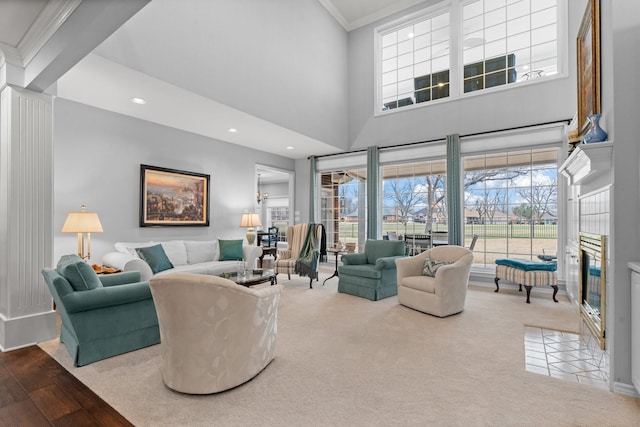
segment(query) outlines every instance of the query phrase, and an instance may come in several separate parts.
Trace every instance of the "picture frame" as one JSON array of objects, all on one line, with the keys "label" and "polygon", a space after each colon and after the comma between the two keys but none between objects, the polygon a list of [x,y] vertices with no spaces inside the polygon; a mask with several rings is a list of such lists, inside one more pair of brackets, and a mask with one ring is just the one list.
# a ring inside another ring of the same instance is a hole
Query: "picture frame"
[{"label": "picture frame", "polygon": [[601,109],[600,88],[600,9],[599,0],[589,0],[583,18],[578,34],[577,41],[577,122],[579,132],[582,137],[587,131],[589,126],[587,117],[592,114],[599,114]]},{"label": "picture frame", "polygon": [[210,222],[209,194],[210,188],[210,175],[140,164],[140,196],[139,227],[174,226],[209,226]]}]

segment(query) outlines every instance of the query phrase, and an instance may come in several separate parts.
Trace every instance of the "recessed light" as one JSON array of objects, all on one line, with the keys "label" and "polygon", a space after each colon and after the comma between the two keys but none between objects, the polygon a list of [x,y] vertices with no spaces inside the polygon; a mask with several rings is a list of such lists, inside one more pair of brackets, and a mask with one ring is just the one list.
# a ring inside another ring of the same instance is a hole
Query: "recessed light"
[{"label": "recessed light", "polygon": [[130,99],[130,101],[136,104],[140,104],[141,105],[146,104],[146,100],[142,98],[136,97],[134,97]]},{"label": "recessed light", "polygon": [[407,37],[409,38],[413,38],[414,37],[414,33],[410,32],[412,33],[408,33]]},{"label": "recessed light", "polygon": [[235,128],[230,128],[229,127],[228,132],[232,133],[236,133],[239,131]]},{"label": "recessed light", "polygon": [[292,146],[287,146],[286,149],[288,150],[292,150],[295,148]]}]

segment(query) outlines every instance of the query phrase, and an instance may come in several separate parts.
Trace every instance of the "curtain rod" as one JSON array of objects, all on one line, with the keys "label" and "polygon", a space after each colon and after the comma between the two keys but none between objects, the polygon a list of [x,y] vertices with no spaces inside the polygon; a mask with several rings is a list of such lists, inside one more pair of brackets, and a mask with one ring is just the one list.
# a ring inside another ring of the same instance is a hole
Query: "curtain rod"
[{"label": "curtain rod", "polygon": [[[564,119],[541,123],[514,127],[474,133],[462,135],[458,136],[461,138],[465,138],[489,134],[503,132],[547,125],[566,122],[569,125],[572,119]],[[409,146],[445,141],[447,137],[435,139],[406,143],[382,147],[379,147],[380,150],[390,149]],[[347,155],[367,151],[367,149],[360,149],[346,152],[321,155],[315,156],[317,158],[315,159],[340,155]],[[311,157],[307,157],[309,160]]]}]

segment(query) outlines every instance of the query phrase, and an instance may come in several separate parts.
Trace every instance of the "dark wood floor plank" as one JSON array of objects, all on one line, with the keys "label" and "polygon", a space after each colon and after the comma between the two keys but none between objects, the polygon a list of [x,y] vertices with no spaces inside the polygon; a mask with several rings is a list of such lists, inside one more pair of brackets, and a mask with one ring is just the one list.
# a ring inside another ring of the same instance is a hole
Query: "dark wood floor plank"
[{"label": "dark wood floor plank", "polygon": [[11,404],[25,400],[29,398],[28,396],[7,368],[2,364],[0,364],[0,408],[7,406]]},{"label": "dark wood floor plank", "polygon": [[85,410],[79,410],[68,414],[61,418],[53,421],[52,424],[57,427],[100,427],[101,425],[97,423],[95,419],[88,414]]},{"label": "dark wood floor plank", "polygon": [[24,388],[28,392],[53,384],[56,376],[64,372],[64,368],[37,346],[33,346],[9,352],[10,357],[5,360],[4,364],[9,369]]},{"label": "dark wood floor plank", "polygon": [[8,352],[0,352],[0,427],[11,426],[23,427],[40,426],[99,426],[112,427],[133,425],[46,353],[36,345]]},{"label": "dark wood floor plank", "polygon": [[0,427],[32,427],[49,426],[51,425],[45,417],[31,400],[26,400],[1,408],[0,409]]},{"label": "dark wood floor plank", "polygon": [[65,371],[54,379],[55,383],[59,386],[84,409],[89,409],[95,405],[101,403],[102,399],[74,376],[70,373]]},{"label": "dark wood floor plank", "polygon": [[55,420],[75,411],[81,409],[80,405],[67,394],[55,383],[28,393],[32,400],[44,415],[50,420]]},{"label": "dark wood floor plank", "polygon": [[123,416],[113,408],[103,401],[102,403],[94,405],[92,408],[88,409],[89,414],[102,426],[117,427],[131,427],[135,426],[131,423]]}]

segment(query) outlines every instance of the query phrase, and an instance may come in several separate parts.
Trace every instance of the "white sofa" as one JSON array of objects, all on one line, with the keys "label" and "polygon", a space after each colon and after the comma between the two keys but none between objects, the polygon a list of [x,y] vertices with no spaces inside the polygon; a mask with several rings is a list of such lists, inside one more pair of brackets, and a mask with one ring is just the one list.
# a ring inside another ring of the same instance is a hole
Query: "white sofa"
[{"label": "white sofa", "polygon": [[[218,240],[199,241],[191,240],[173,240],[162,242],[118,242],[114,245],[116,250],[103,255],[102,263],[106,266],[112,267],[124,271],[140,271],[141,281],[148,281],[152,277],[176,272],[187,273],[194,273],[214,275],[236,271],[238,263],[236,260],[220,261],[220,250]],[[163,249],[169,260],[174,267],[154,274],[150,266],[137,255],[136,248],[150,247],[161,243]],[[257,246],[242,245],[243,258],[250,268],[255,268],[258,257],[262,255],[262,248]]]}]

